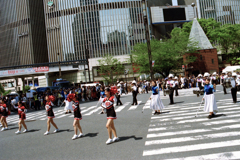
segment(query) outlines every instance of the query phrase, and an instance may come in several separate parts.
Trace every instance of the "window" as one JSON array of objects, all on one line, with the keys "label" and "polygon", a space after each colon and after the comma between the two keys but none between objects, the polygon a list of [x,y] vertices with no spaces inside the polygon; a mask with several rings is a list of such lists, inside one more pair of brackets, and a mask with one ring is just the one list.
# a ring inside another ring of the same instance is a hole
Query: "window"
[{"label": "window", "polygon": [[202,55],[200,55],[200,60],[202,60]]},{"label": "window", "polygon": [[214,64],[214,59],[212,59],[212,64]]}]

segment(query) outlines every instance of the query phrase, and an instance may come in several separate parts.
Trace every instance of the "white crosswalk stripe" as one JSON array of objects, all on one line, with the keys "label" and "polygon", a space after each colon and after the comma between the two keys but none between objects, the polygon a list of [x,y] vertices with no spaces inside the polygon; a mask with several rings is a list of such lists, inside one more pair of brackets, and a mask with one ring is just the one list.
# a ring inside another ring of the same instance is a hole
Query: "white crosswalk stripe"
[{"label": "white crosswalk stripe", "polygon": [[[161,159],[171,159],[171,157],[175,160],[193,160],[197,159],[201,160],[210,159],[240,159],[240,151],[232,150],[234,151],[222,153],[222,149],[232,147],[239,148],[240,144],[239,138],[240,134],[239,130],[240,126],[239,121],[240,123],[240,105],[232,103],[232,99],[225,99],[223,100],[218,100],[217,103],[219,110],[218,117],[210,119],[210,121],[207,117],[208,113],[203,112],[203,105],[199,112],[199,116],[195,118],[196,111],[199,108],[200,102],[183,104],[178,106],[177,105],[169,106],[165,109],[165,113],[158,116],[155,115],[151,117],[151,122],[149,126],[148,133],[146,137],[145,148],[143,152],[143,156],[161,156],[160,160]],[[211,150],[213,154],[205,153],[206,149],[207,150]],[[188,157],[181,157],[182,155],[186,155],[191,152]]]},{"label": "white crosswalk stripe", "polygon": [[127,110],[134,110],[139,106],[142,101],[138,101],[138,103],[137,101],[138,105],[134,105],[132,106]]}]

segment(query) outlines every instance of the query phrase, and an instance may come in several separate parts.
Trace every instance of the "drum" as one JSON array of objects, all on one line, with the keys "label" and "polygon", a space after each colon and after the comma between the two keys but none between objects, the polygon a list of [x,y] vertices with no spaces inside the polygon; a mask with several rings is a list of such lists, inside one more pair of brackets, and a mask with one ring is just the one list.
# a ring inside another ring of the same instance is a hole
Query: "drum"
[{"label": "drum", "polygon": [[170,90],[168,89],[166,89],[165,92],[165,94],[169,95],[170,94]]},{"label": "drum", "polygon": [[232,88],[231,82],[227,81],[223,83],[223,86],[226,88]]}]

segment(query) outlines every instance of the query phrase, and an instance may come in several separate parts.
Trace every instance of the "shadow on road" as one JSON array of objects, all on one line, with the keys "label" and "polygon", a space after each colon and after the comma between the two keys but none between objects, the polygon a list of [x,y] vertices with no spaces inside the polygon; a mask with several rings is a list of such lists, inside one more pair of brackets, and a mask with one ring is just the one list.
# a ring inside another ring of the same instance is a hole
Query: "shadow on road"
[{"label": "shadow on road", "polygon": [[175,102],[175,104],[182,103],[184,103],[184,101],[179,101],[181,102]]},{"label": "shadow on road", "polygon": [[31,132],[36,132],[42,130],[40,129],[32,129],[30,130],[26,133]]},{"label": "shadow on road", "polygon": [[128,140],[129,139],[134,138],[136,140],[140,140],[144,138],[140,137],[137,137],[133,135],[131,136],[129,136],[119,137],[120,141]]},{"label": "shadow on road", "polygon": [[12,128],[9,128],[9,130],[19,129],[18,128],[20,127],[16,127]]},{"label": "shadow on road", "polygon": [[66,129],[64,130],[60,130],[56,133],[67,132],[71,132],[75,130]]},{"label": "shadow on road", "polygon": [[224,114],[217,114],[213,117],[211,118],[217,118],[223,116],[227,116]]},{"label": "shadow on road", "polygon": [[99,133],[88,133],[83,137],[96,137],[98,134]]},{"label": "shadow on road", "polygon": [[171,111],[164,111],[166,112],[161,112],[161,114],[171,113],[169,112]]}]

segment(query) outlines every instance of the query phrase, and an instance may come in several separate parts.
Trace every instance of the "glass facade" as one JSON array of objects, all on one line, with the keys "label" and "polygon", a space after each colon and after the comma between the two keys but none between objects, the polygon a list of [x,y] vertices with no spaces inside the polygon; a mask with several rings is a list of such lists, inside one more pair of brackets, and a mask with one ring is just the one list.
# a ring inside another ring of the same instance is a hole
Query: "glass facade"
[{"label": "glass facade", "polygon": [[238,0],[197,0],[198,5],[199,7],[198,11],[200,18],[205,18],[205,19],[209,18],[213,18],[219,22],[220,22],[223,24],[229,24],[227,23],[236,24],[240,24],[240,1]]},{"label": "glass facade", "polygon": [[42,1],[38,0],[0,0],[0,61],[0,68],[3,67],[16,66],[29,65],[39,63],[43,63],[48,62],[47,51],[47,46],[45,30],[45,26],[43,5]]},{"label": "glass facade", "polygon": [[94,58],[101,57],[107,54],[116,55],[122,55],[129,54],[134,44],[145,41],[145,34],[141,4],[141,0],[52,0],[53,4],[52,6],[48,6],[49,0],[44,0],[45,19],[47,36],[48,50],[49,62],[53,62],[58,61],[57,53],[60,53],[61,57],[60,61],[68,61],[86,59],[87,53],[89,53],[89,58]]}]

